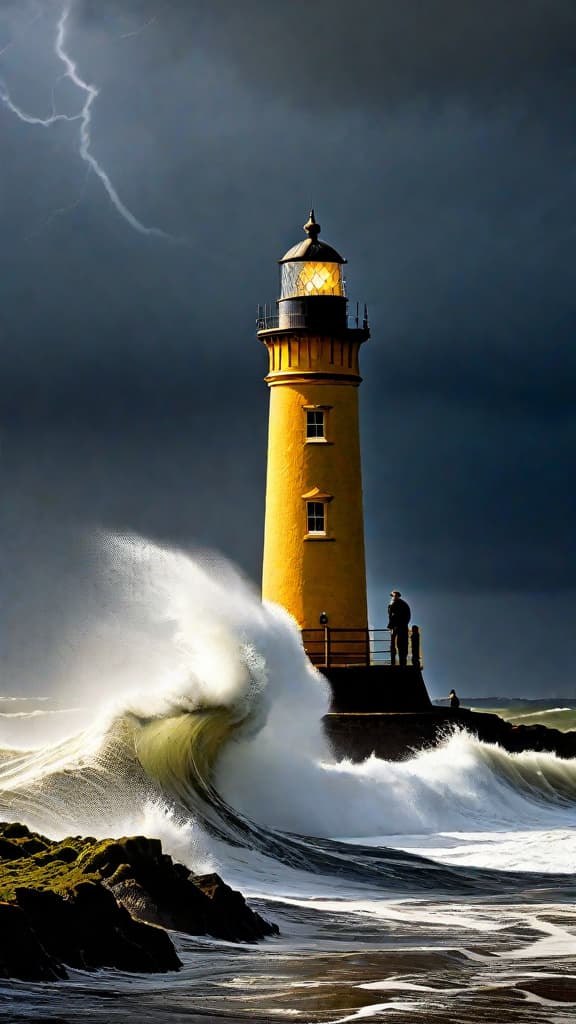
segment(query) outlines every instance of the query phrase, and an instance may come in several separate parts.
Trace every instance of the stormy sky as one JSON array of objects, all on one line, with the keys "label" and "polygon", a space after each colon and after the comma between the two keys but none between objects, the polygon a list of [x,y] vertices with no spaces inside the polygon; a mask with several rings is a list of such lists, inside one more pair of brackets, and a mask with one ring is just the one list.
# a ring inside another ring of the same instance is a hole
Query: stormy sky
[{"label": "stormy sky", "polygon": [[[71,6],[62,44],[93,95],[71,82],[55,50],[62,7],[57,0],[0,0],[0,290],[2,535],[0,595],[2,692],[35,689],[69,631],[64,628],[92,582],[82,537],[101,526],[191,548],[217,548],[257,583],[261,558],[267,417],[266,360],[255,336],[255,305],[277,297],[277,259],[299,239],[312,202],[326,239],[348,257],[348,294],[369,306],[372,338],[363,351],[361,400],[365,508],[372,622],[384,625],[389,590],[402,590],[423,628],[427,680],[438,697],[454,685],[465,694],[572,695],[575,605],[576,289],[574,285],[576,10],[571,0],[318,0],[315,4],[269,0],[81,0]],[[82,122],[51,115],[79,115],[90,96],[89,151],[98,168],[82,159]],[[98,169],[106,175],[122,206],[115,206]]]}]

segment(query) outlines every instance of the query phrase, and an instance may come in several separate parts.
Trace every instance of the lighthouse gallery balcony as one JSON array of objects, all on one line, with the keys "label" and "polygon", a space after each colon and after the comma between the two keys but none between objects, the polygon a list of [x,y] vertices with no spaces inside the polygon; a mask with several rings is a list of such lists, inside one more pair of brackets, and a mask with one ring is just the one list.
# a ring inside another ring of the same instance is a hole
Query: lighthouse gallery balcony
[{"label": "lighthouse gallery balcony", "polygon": [[[344,667],[362,667],[374,665],[387,666],[394,666],[398,664],[398,658],[391,641],[391,631],[387,628],[347,629],[325,626],[318,628],[306,628],[301,631],[304,648],[311,662],[319,668]],[[408,663],[417,668],[422,669],[421,633],[418,626],[412,626],[409,631]]]},{"label": "lighthouse gallery balcony", "polygon": [[[264,331],[317,329],[319,325],[326,326],[326,317],[318,317],[318,308],[312,307],[303,303],[302,308],[294,310],[278,309],[277,305],[259,305],[257,310],[256,325],[258,334]],[[367,331],[369,327],[367,309],[365,305],[360,313],[360,304],[357,303],[355,313],[344,313],[344,325],[346,330],[354,330]]]}]

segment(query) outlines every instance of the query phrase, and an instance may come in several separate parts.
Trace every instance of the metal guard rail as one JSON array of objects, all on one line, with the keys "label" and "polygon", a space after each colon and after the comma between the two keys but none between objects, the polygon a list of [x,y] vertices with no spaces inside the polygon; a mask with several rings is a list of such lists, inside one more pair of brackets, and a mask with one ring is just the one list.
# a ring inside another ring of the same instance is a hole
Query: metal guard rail
[{"label": "metal guard rail", "polygon": [[[328,668],[332,666],[366,666],[374,664],[393,665],[400,664],[399,655],[390,630],[386,628],[364,629],[355,629],[335,628],[327,626],[314,629],[301,630],[304,649],[310,660],[315,666]],[[418,626],[411,626],[408,631],[408,641],[407,664],[422,668],[421,642],[421,634]]]},{"label": "metal guard rail", "polygon": [[[307,313],[301,313],[283,312],[281,316],[277,313],[259,313],[256,320],[256,327],[257,331],[280,329],[305,329],[316,323]],[[349,329],[368,329],[368,322],[366,316],[362,317],[357,314],[346,314],[346,324]]]}]

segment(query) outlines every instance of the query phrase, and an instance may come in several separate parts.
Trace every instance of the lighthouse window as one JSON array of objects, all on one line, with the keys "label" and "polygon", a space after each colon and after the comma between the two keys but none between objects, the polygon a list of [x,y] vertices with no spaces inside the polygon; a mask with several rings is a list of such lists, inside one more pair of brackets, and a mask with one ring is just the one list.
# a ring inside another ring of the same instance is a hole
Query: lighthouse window
[{"label": "lighthouse window", "polygon": [[284,263],[282,267],[281,286],[281,298],[303,296],[328,295],[345,296],[345,291],[341,265],[333,262],[320,262],[296,261]]},{"label": "lighthouse window", "polygon": [[321,502],[307,502],[307,532],[310,534],[325,534],[326,530],[325,511],[325,504]]},{"label": "lighthouse window", "polygon": [[308,439],[325,438],[325,411],[317,410],[306,411],[306,436]]}]

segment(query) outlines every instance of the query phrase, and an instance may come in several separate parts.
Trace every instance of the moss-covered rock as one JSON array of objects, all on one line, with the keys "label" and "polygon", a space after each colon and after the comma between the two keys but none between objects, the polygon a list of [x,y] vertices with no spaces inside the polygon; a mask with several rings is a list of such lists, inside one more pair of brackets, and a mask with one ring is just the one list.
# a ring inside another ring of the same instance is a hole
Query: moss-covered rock
[{"label": "moss-covered rock", "polygon": [[99,841],[91,837],[69,837],[58,843],[32,833],[19,823],[0,823],[0,896],[7,922],[12,920],[21,950],[29,950],[30,965],[16,966],[25,962],[26,956],[11,958],[9,937],[0,946],[0,975],[43,980],[64,976],[64,965],[84,969],[109,967],[138,972],[176,970],[181,965],[164,927],[196,935],[209,935],[231,941],[255,941],[279,930],[246,905],[243,895],[227,886],[218,875],[196,876],[163,853],[160,841],[141,836]]}]

